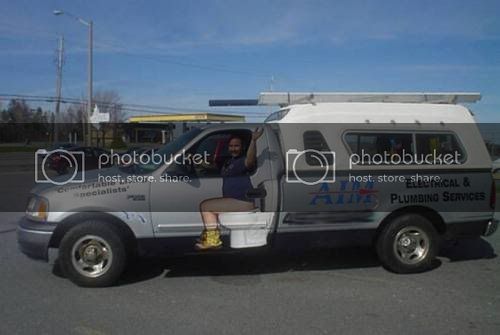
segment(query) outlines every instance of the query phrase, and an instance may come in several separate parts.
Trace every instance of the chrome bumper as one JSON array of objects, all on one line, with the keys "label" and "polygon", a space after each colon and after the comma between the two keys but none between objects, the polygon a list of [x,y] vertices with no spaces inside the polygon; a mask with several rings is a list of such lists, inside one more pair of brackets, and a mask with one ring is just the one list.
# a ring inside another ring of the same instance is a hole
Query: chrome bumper
[{"label": "chrome bumper", "polygon": [[48,251],[51,238],[56,226],[56,224],[36,222],[23,217],[19,223],[17,230],[17,237],[19,249],[26,255],[30,257],[30,258],[47,261],[49,260],[49,255]]}]

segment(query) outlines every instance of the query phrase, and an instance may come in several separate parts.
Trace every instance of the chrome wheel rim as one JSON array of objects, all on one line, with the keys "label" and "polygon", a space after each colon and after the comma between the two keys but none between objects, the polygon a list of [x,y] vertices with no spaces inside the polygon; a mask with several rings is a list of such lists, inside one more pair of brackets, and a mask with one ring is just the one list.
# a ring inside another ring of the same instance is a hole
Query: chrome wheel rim
[{"label": "chrome wheel rim", "polygon": [[411,226],[401,229],[397,234],[393,246],[394,252],[398,259],[405,264],[409,265],[418,263],[425,259],[429,251],[430,245],[430,240],[427,234],[421,229],[417,227]]},{"label": "chrome wheel rim", "polygon": [[80,238],[73,246],[71,256],[72,254],[72,263],[75,269],[82,275],[89,278],[95,278],[101,276],[107,272],[112,264],[113,258],[112,250],[107,242],[99,236],[91,235],[87,235]]}]

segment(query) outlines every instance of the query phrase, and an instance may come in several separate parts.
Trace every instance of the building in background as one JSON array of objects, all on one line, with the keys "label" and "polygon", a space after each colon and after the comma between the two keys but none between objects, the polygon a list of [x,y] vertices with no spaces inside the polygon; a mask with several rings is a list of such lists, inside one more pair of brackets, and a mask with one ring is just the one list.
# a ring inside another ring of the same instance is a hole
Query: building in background
[{"label": "building in background", "polygon": [[245,122],[245,117],[240,115],[207,113],[192,113],[188,114],[165,114],[145,115],[133,116],[128,119],[128,123],[123,125],[124,140],[127,144],[140,145],[159,145],[167,143],[190,129],[196,125],[215,123],[236,122]]}]

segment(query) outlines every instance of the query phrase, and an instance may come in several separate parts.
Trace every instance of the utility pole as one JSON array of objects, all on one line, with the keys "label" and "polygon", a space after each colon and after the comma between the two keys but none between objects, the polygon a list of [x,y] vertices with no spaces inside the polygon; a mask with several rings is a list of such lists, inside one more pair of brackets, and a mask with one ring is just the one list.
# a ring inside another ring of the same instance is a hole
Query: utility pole
[{"label": "utility pole", "polygon": [[64,37],[61,35],[59,38],[58,52],[57,61],[57,70],[56,91],[56,95],[57,99],[56,104],[55,120],[54,125],[54,142],[59,142],[59,127],[58,123],[60,122],[60,108],[61,96],[62,78],[63,66],[64,44]]},{"label": "utility pole", "polygon": [[57,16],[64,14],[75,19],[84,25],[88,27],[88,44],[89,49],[88,56],[88,95],[87,110],[87,114],[84,118],[87,124],[83,126],[84,140],[87,145],[91,145],[91,130],[90,119],[92,112],[92,95],[93,65],[93,21],[91,20],[87,21],[66,11],[58,10],[54,10],[53,14]]},{"label": "utility pole", "polygon": [[92,113],[93,77],[93,21],[91,20],[87,23],[88,25],[88,83],[88,92],[87,125],[88,133],[87,142],[89,146],[92,146],[92,140],[91,136],[92,132],[90,120]]}]

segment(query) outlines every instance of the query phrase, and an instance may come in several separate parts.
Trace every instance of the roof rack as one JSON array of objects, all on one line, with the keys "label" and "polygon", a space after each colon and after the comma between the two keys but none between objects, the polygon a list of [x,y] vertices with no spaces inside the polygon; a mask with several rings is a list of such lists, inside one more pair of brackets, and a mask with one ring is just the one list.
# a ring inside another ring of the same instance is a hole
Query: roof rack
[{"label": "roof rack", "polygon": [[397,103],[423,103],[446,104],[471,103],[475,102],[481,99],[480,93],[474,92],[451,92],[429,93],[412,92],[390,93],[379,92],[369,93],[339,92],[262,92],[258,100],[252,99],[209,100],[209,106],[245,106],[272,105],[285,106],[295,104],[301,104],[333,102],[374,102]]}]

